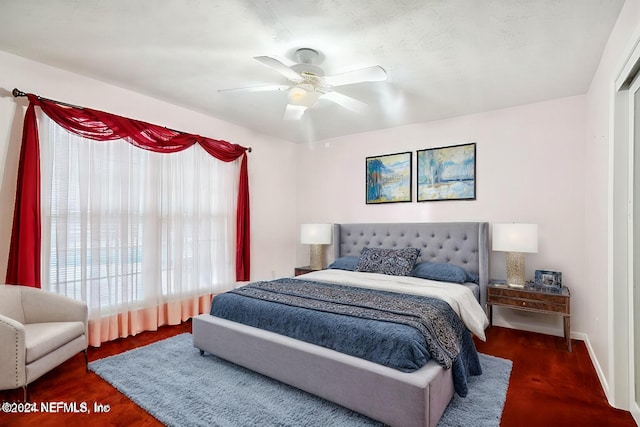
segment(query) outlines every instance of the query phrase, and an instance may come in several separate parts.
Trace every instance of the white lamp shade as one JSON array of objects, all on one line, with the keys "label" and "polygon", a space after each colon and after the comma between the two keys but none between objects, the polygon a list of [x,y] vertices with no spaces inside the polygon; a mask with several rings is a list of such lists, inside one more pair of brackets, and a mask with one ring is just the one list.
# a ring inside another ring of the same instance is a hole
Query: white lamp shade
[{"label": "white lamp shade", "polygon": [[332,224],[301,224],[301,233],[300,242],[303,244],[332,244]]},{"label": "white lamp shade", "polygon": [[532,253],[538,253],[538,224],[509,223],[507,224],[493,224],[492,241],[492,249],[495,251]]}]

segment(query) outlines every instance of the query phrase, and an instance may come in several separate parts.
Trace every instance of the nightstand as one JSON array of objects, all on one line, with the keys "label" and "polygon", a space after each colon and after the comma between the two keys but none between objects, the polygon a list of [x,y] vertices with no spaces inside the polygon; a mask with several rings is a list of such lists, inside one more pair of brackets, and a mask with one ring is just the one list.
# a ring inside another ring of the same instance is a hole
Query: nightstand
[{"label": "nightstand", "polygon": [[492,309],[493,305],[503,306],[515,309],[539,313],[561,315],[564,319],[564,336],[569,352],[571,352],[570,321],[570,291],[566,286],[557,291],[550,291],[543,288],[535,287],[515,288],[502,284],[489,284],[487,287],[487,308],[490,327],[492,324]]},{"label": "nightstand", "polygon": [[303,266],[301,267],[296,267],[294,271],[294,275],[296,276],[308,273],[315,271],[319,271],[314,269],[313,269],[309,266]]}]

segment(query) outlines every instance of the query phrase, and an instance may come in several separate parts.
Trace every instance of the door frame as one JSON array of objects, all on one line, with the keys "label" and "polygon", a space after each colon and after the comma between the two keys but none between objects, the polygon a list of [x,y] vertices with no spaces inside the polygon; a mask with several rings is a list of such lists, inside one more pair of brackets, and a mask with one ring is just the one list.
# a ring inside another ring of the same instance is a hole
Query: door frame
[{"label": "door frame", "polygon": [[[611,232],[610,265],[610,339],[611,372],[614,406],[628,407],[636,422],[640,424],[640,392],[636,394],[636,389],[640,390],[635,364],[636,348],[640,343],[636,343],[634,322],[640,307],[636,307],[634,303],[640,296],[635,294],[635,282],[640,283],[640,259],[636,265],[635,255],[640,255],[640,123],[636,123],[636,116],[640,117],[635,111],[640,110],[640,39],[638,39],[632,52],[616,80],[613,100],[614,104],[614,135],[610,165],[612,169],[610,191],[611,214],[609,227]],[[615,190],[626,187],[626,194],[616,194]],[[636,93],[639,93],[639,99],[636,103]]]}]

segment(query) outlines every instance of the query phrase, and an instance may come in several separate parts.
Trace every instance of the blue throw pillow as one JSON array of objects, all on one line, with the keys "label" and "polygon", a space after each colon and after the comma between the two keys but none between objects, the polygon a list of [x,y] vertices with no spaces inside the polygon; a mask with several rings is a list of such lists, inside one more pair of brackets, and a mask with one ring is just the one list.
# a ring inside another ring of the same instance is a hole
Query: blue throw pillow
[{"label": "blue throw pillow", "polygon": [[416,277],[433,280],[457,283],[473,282],[477,283],[479,279],[477,276],[456,265],[444,263],[420,262],[414,266],[411,275]]},{"label": "blue throw pillow", "polygon": [[355,271],[357,265],[360,257],[356,256],[345,256],[337,259],[327,267],[330,269],[338,269],[350,271]]},{"label": "blue throw pillow", "polygon": [[415,248],[395,249],[369,248],[365,247],[362,251],[355,271],[376,273],[400,276],[406,276],[410,274],[417,258],[419,254],[419,250]]}]

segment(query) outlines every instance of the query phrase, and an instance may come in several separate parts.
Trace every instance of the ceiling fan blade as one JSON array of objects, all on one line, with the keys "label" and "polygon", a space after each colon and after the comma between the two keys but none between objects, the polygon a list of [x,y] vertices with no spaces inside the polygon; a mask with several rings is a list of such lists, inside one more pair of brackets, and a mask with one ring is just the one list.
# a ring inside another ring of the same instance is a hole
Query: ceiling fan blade
[{"label": "ceiling fan blade", "polygon": [[369,67],[351,71],[336,75],[323,77],[325,82],[332,86],[339,86],[363,82],[368,82],[383,81],[387,79],[387,73],[382,67],[378,66]]},{"label": "ceiling fan blade", "polygon": [[300,120],[308,107],[298,105],[288,104],[287,105],[283,118],[283,120]]},{"label": "ceiling fan blade", "polygon": [[362,113],[366,110],[368,106],[367,104],[349,96],[340,93],[335,91],[331,91],[326,93],[321,96],[321,99],[326,99],[335,103],[341,106],[357,113]]},{"label": "ceiling fan blade", "polygon": [[295,71],[290,68],[280,61],[274,58],[267,56],[258,56],[253,58],[266,66],[281,74],[286,77],[290,81],[298,83],[304,81],[303,77]]},{"label": "ceiling fan blade", "polygon": [[227,89],[221,89],[217,92],[251,92],[274,91],[286,91],[291,87],[287,85],[262,85],[264,86],[243,87],[239,88]]}]

